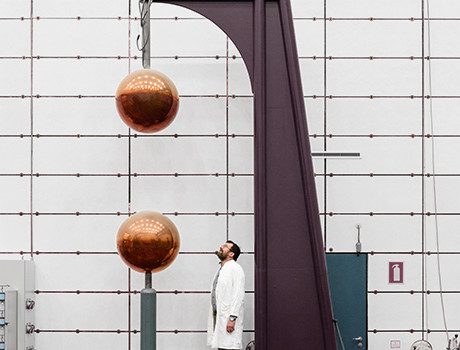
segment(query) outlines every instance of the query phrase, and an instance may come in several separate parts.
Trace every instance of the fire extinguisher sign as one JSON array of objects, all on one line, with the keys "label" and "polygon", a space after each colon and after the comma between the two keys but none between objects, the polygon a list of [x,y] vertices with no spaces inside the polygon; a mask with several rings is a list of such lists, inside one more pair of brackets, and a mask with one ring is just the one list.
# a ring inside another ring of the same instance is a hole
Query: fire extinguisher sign
[{"label": "fire extinguisher sign", "polygon": [[394,284],[400,284],[404,282],[404,263],[402,262],[389,262],[389,283]]}]

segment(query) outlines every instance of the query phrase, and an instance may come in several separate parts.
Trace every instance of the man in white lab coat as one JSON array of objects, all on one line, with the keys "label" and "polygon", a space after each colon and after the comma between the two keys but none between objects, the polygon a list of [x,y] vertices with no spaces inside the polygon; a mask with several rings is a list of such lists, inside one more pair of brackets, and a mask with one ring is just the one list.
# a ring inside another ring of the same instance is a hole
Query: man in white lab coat
[{"label": "man in white lab coat", "polygon": [[459,350],[459,345],[458,334],[455,334],[453,338],[451,339],[450,348],[452,350]]},{"label": "man in white lab coat", "polygon": [[244,287],[245,281],[245,277],[244,272],[240,265],[236,262],[240,254],[240,249],[237,244],[231,241],[226,241],[215,254],[221,259],[219,269],[214,277],[211,287],[211,300],[210,311],[208,321],[208,327],[207,344],[213,348],[224,349],[242,349],[242,340],[244,309],[244,297],[245,291]]}]

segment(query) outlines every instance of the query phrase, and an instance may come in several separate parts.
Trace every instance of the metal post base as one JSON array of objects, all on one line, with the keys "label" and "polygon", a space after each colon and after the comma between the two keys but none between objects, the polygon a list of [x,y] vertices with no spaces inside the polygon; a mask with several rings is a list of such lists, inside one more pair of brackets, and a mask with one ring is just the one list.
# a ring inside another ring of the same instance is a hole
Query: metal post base
[{"label": "metal post base", "polygon": [[141,350],[156,350],[156,290],[151,288],[144,288],[141,292]]}]

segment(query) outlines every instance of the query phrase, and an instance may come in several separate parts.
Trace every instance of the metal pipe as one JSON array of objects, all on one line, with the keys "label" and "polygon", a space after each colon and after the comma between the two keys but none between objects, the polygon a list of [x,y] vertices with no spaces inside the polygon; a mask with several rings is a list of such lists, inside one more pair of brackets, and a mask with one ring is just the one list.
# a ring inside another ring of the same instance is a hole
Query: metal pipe
[{"label": "metal pipe", "polygon": [[156,350],[156,307],[157,301],[156,294],[156,290],[150,288],[141,290],[141,308],[140,312],[141,316],[141,350]]},{"label": "metal pipe", "polygon": [[145,289],[151,289],[152,287],[152,273],[150,272],[146,272],[145,275]]},{"label": "metal pipe", "polygon": [[156,307],[157,301],[156,290],[152,288],[152,272],[145,272],[145,288],[141,290],[141,308],[140,312],[141,316],[141,350],[156,350]]},{"label": "metal pipe", "polygon": [[141,13],[142,40],[142,59],[144,69],[150,69],[150,10],[151,0],[139,0],[142,4]]}]

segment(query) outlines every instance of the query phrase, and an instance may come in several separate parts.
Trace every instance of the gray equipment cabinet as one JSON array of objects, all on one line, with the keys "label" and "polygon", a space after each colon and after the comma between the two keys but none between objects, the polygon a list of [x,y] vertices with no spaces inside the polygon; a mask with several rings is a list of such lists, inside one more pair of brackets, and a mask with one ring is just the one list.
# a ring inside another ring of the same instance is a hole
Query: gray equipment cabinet
[{"label": "gray equipment cabinet", "polygon": [[34,261],[18,260],[0,260],[0,350],[31,350],[35,349],[34,345],[35,317],[35,301],[34,296],[35,278]]}]

